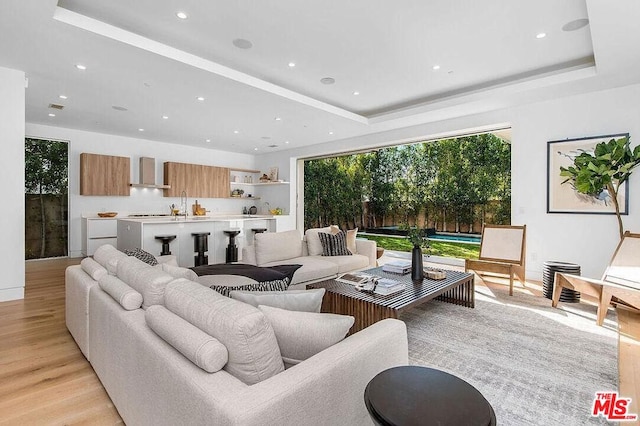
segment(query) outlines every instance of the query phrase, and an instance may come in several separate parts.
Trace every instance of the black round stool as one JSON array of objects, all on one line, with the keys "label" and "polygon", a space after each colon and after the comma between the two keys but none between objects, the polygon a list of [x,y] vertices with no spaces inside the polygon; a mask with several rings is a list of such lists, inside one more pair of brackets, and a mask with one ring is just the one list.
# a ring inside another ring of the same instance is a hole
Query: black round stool
[{"label": "black round stool", "polygon": [[210,232],[201,232],[199,233],[194,233],[190,234],[194,237],[194,252],[198,253],[194,257],[194,266],[208,265],[208,256],[204,254],[208,251],[208,235],[210,235]]},{"label": "black round stool", "polygon": [[[581,274],[581,269],[580,265],[566,262],[554,261],[545,261],[543,264],[543,296],[549,299],[552,299],[555,281],[555,273],[558,272],[579,275]],[[581,293],[567,288],[562,288],[559,301],[569,303],[576,303],[580,302]]]},{"label": "black round stool", "polygon": [[238,262],[238,249],[235,243],[235,237],[242,231],[239,229],[232,229],[230,230],[223,230],[224,233],[229,236],[229,243],[226,249],[226,260],[225,258],[226,263]]},{"label": "black round stool", "polygon": [[156,234],[155,239],[163,241],[162,242],[162,250],[160,254],[162,256],[167,255],[171,255],[170,246],[170,242],[174,240],[176,237],[176,235],[157,235]]},{"label": "black round stool", "polygon": [[252,228],[252,230],[254,234],[263,233],[267,231],[267,228]]}]

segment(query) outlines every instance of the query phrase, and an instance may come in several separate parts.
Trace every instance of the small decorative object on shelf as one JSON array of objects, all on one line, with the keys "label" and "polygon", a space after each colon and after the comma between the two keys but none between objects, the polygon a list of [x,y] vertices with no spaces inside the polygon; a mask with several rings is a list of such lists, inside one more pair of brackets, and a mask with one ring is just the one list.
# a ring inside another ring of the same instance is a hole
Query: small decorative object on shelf
[{"label": "small decorative object on shelf", "polygon": [[231,197],[242,197],[243,193],[244,195],[244,190],[240,189],[233,189],[231,193]]},{"label": "small decorative object on shelf", "polygon": [[278,167],[271,167],[269,173],[269,180],[273,182],[279,181],[278,180]]},{"label": "small decorative object on shelf", "polygon": [[273,215],[279,215],[283,214],[283,209],[279,207],[276,207],[278,208],[268,210],[270,211],[268,212]]},{"label": "small decorative object on shelf", "polygon": [[259,179],[260,182],[263,183],[268,183],[270,180],[268,175],[267,174],[263,174]]},{"label": "small decorative object on shelf", "polygon": [[117,212],[99,212],[98,215],[99,217],[104,218],[111,218],[116,216],[117,214]]}]

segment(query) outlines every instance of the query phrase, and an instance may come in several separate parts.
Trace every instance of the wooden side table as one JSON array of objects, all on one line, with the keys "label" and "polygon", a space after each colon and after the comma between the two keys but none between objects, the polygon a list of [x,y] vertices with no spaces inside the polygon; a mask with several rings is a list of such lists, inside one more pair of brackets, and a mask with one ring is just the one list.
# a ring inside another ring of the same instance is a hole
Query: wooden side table
[{"label": "wooden side table", "polygon": [[383,371],[374,377],[366,387],[364,395],[365,404],[374,422],[379,425],[426,426],[432,425],[447,426],[477,426],[496,425],[496,417],[493,408],[480,392],[462,379],[439,370],[418,366],[400,366]]}]

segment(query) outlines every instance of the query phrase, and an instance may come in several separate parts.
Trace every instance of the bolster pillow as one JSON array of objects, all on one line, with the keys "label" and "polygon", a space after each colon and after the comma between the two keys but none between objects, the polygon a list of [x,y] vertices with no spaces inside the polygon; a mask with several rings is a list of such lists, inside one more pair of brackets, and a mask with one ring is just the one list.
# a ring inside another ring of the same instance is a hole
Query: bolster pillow
[{"label": "bolster pillow", "polygon": [[94,259],[87,257],[82,260],[80,266],[81,264],[81,269],[89,275],[90,275],[93,280],[98,281],[104,276],[108,275],[108,270],[94,260]]},{"label": "bolster pillow", "polygon": [[126,310],[134,310],[140,308],[144,299],[141,294],[117,278],[111,275],[106,275],[98,281],[100,288],[111,296],[115,300]]},{"label": "bolster pillow", "polygon": [[146,310],[145,317],[147,325],[159,336],[193,363],[205,371],[213,373],[222,369],[228,360],[228,352],[225,346],[216,339],[160,305],[153,305]]}]

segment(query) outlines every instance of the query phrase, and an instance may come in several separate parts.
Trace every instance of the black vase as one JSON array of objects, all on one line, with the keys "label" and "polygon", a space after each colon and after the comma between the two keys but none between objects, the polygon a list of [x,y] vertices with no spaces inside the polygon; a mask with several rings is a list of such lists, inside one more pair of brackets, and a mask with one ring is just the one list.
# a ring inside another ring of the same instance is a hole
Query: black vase
[{"label": "black vase", "polygon": [[418,246],[414,246],[412,250],[412,266],[411,275],[412,281],[416,282],[420,282],[424,279],[423,260],[422,248]]}]

